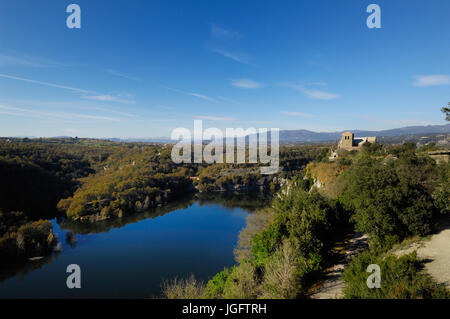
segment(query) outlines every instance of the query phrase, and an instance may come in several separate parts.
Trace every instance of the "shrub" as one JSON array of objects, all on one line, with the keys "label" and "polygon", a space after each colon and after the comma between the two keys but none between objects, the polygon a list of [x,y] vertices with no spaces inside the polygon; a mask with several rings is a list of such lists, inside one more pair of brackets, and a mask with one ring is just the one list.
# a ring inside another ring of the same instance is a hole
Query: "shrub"
[{"label": "shrub", "polygon": [[214,299],[218,299],[223,298],[224,291],[226,282],[231,273],[231,269],[229,268],[224,268],[224,270],[216,274],[212,279],[207,282],[205,296],[208,298]]},{"label": "shrub", "polygon": [[228,299],[254,299],[258,297],[259,290],[258,287],[259,286],[254,267],[250,262],[244,262],[237,266],[234,266],[225,283],[223,293],[223,298]]},{"label": "shrub", "polygon": [[235,259],[237,262],[241,262],[244,260],[250,260],[252,256],[252,251],[253,239],[255,235],[259,233],[267,227],[271,222],[273,218],[273,211],[270,207],[265,209],[257,210],[252,214],[248,215],[246,219],[246,226],[239,234],[239,238],[237,246],[234,250]]},{"label": "shrub", "polygon": [[366,142],[362,144],[361,152],[372,155],[378,155],[382,154],[382,148],[383,148],[382,144],[378,143],[375,142],[375,143]]},{"label": "shrub", "polygon": [[298,253],[294,249],[292,245],[289,241],[285,241],[282,246],[278,249],[266,264],[264,271],[264,281],[262,285],[262,298],[285,299],[291,299],[297,296],[299,289],[298,275],[299,259]]},{"label": "shrub", "polygon": [[[445,287],[434,282],[431,276],[421,271],[423,267],[422,262],[417,259],[416,252],[399,257],[390,255],[385,256],[373,250],[363,252],[353,259],[349,266],[344,272],[342,277],[345,283],[344,294],[344,298],[350,298],[367,299],[371,298],[384,299],[413,299],[436,298],[450,298],[450,293]],[[368,264],[379,264],[381,272],[381,288],[368,288],[366,282],[369,275],[366,271]]]},{"label": "shrub", "polygon": [[410,176],[403,173],[398,173],[393,165],[384,165],[376,160],[369,157],[362,157],[353,168],[348,177],[349,183],[342,197],[342,201],[347,209],[355,211],[351,218],[356,224],[356,230],[368,233],[372,245],[384,245],[387,237],[396,235],[401,239],[408,235],[425,235],[430,231],[432,217],[434,209],[433,201],[430,195],[423,186]]},{"label": "shrub", "polygon": [[192,274],[189,278],[185,279],[174,278],[174,279],[170,281],[164,280],[162,284],[162,290],[163,298],[172,299],[200,299],[205,298],[205,286],[203,282],[197,281]]},{"label": "shrub", "polygon": [[352,159],[350,158],[343,157],[339,157],[337,161],[337,162],[339,165],[348,166],[352,164]]},{"label": "shrub", "polygon": [[[317,191],[307,192],[297,185],[297,187],[292,187],[288,194],[274,201],[273,206],[275,213],[273,220],[266,228],[253,237],[252,254],[252,261],[257,268],[263,271],[263,280],[262,291],[264,296],[268,298],[286,298],[299,295],[305,290],[311,276],[321,270],[325,259],[329,252],[337,232],[330,231],[342,223],[347,223],[346,215],[342,214],[340,206],[335,202],[322,197]],[[285,278],[279,282],[281,277]]]},{"label": "shrub", "polygon": [[438,166],[438,179],[440,183],[440,187],[435,190],[435,204],[438,212],[443,215],[449,214],[450,210],[450,162],[448,163],[443,163]]}]

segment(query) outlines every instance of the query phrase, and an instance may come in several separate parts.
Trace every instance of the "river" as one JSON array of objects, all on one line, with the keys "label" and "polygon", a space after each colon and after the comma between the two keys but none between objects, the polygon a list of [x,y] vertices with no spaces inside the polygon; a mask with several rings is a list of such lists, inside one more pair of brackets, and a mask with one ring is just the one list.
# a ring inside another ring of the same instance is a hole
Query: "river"
[{"label": "river", "polygon": [[[74,224],[62,219],[53,219],[54,233],[58,236],[62,250],[44,258],[28,262],[25,266],[2,275],[4,279],[0,284],[0,298],[151,298],[159,296],[162,280],[177,277],[187,277],[192,274],[198,279],[205,281],[224,268],[235,264],[233,250],[237,243],[239,231],[246,226],[246,217],[255,209],[264,205],[264,200],[253,196],[244,196],[199,198],[195,196],[160,208],[110,221],[106,221],[93,224]],[[66,283],[67,276],[66,269],[69,264],[78,264],[81,269],[81,289],[68,289]],[[71,237],[66,233],[77,234]]]}]

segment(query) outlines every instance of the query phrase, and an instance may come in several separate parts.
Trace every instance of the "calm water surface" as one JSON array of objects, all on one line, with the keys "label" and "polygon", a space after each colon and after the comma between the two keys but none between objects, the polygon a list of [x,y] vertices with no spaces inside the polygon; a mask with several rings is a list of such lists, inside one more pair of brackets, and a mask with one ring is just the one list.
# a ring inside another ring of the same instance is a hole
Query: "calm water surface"
[{"label": "calm water surface", "polygon": [[[0,298],[94,298],[146,298],[160,295],[160,285],[163,278],[186,277],[193,273],[197,279],[207,280],[226,266],[235,264],[233,252],[241,229],[245,227],[246,216],[251,212],[253,205],[246,201],[235,200],[231,202],[191,199],[161,209],[139,214],[113,221],[103,222],[91,225],[70,224],[63,220],[53,220],[54,230],[62,244],[62,251],[46,258],[28,263],[26,267],[14,270],[0,285]],[[66,267],[70,264],[78,264],[81,268],[81,289],[68,289],[66,285]],[[76,241],[68,242],[65,235],[69,231],[76,233]]]}]

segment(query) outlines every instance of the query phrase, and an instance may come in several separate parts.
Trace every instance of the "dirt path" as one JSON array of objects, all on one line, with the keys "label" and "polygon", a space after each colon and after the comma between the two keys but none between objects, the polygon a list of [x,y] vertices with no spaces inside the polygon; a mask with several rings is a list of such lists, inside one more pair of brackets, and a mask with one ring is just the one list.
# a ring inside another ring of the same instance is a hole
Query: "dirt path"
[{"label": "dirt path", "polygon": [[[419,258],[425,260],[425,270],[439,283],[445,284],[450,290],[450,218],[446,218],[438,222],[439,227],[434,234],[425,239],[420,239],[406,246],[392,251],[395,255],[399,256],[410,253],[416,250]],[[342,297],[342,293],[344,286],[341,276],[351,259],[359,253],[367,248],[367,236],[357,233],[336,244],[334,251],[338,257],[335,264],[324,271],[323,276],[309,291],[309,298],[316,299],[330,299]]]},{"label": "dirt path", "polygon": [[341,279],[342,274],[350,261],[360,252],[367,249],[367,236],[359,232],[348,237],[343,241],[336,244],[334,251],[337,256],[337,263],[324,271],[322,279],[310,289],[309,298],[316,299],[330,299],[342,297],[342,291],[344,287],[344,283]]},{"label": "dirt path", "polygon": [[439,228],[434,235],[433,235],[428,239],[423,239],[410,245],[410,246],[405,249],[394,251],[397,256],[406,254],[416,250],[419,258],[425,260],[425,271],[429,273],[436,281],[436,282],[444,284],[450,289],[450,218],[447,218],[439,221]]}]

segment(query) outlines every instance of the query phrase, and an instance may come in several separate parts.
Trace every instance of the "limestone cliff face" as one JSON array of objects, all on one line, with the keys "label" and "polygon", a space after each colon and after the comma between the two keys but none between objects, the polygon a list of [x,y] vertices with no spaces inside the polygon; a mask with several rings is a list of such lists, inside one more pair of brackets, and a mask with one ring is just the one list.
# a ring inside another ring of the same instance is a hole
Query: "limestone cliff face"
[{"label": "limestone cliff face", "polygon": [[349,166],[342,165],[335,162],[327,163],[320,163],[312,162],[307,165],[306,170],[306,176],[312,178],[314,182],[313,186],[320,190],[327,196],[332,197],[336,196],[343,186],[340,183],[339,178],[342,174]]},{"label": "limestone cliff face", "polygon": [[203,181],[195,187],[201,192],[231,192],[238,191],[236,192],[245,191],[260,191],[262,192],[271,190],[273,188],[279,189],[287,183],[287,180],[282,178],[275,175],[267,175],[257,178],[253,179],[248,182],[233,182],[231,179],[224,183],[216,183],[213,179],[211,183],[206,183]]},{"label": "limestone cliff face", "polygon": [[318,177],[316,177],[315,179],[314,177],[314,182],[313,186],[314,186],[319,189],[324,187],[324,185],[323,185]]}]

